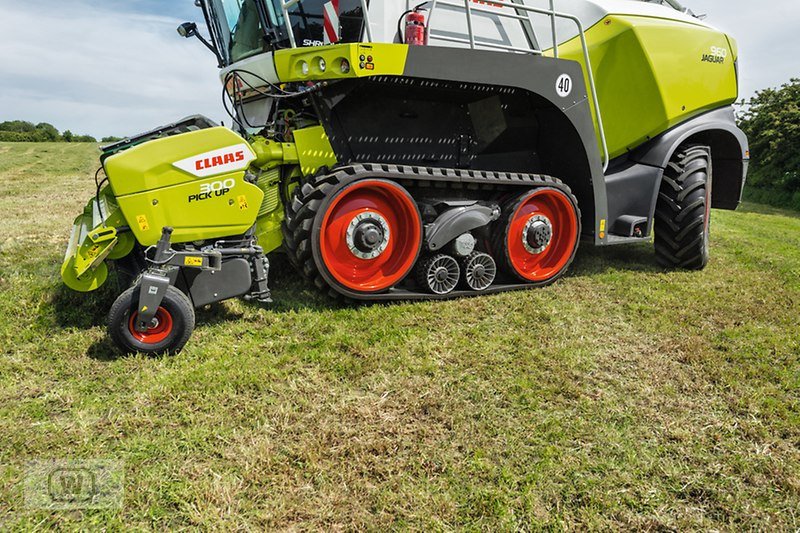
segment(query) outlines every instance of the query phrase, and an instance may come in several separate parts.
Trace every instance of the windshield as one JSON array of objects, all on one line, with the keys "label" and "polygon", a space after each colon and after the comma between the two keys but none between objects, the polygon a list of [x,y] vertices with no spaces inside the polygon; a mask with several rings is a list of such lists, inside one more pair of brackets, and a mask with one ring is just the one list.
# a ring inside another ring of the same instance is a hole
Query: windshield
[{"label": "windshield", "polygon": [[[283,14],[281,0],[207,0],[210,22],[215,39],[224,63],[228,65],[249,57],[272,49],[287,48],[291,46]],[[331,4],[331,0],[301,0],[288,9],[289,19],[297,46],[319,46],[325,44],[324,33],[324,12],[326,4]],[[338,34],[338,42],[360,42],[363,29],[363,19],[362,0],[339,0],[339,23],[335,30]],[[261,9],[267,27],[265,32],[260,14]]]},{"label": "windshield", "polygon": [[[319,46],[324,44],[324,6],[331,0],[302,0],[288,10],[290,22],[297,46]],[[363,14],[361,0],[339,0],[339,25],[337,29],[340,42],[360,42],[363,25]],[[285,28],[285,23],[281,7],[281,0],[267,0],[267,8],[270,22],[277,30],[281,36],[281,41],[275,44],[279,47],[289,47],[289,41]]]},{"label": "windshield", "polygon": [[262,52],[266,50],[263,30],[257,9],[256,0],[212,0],[210,4],[213,21],[217,28],[220,52],[227,65]]}]

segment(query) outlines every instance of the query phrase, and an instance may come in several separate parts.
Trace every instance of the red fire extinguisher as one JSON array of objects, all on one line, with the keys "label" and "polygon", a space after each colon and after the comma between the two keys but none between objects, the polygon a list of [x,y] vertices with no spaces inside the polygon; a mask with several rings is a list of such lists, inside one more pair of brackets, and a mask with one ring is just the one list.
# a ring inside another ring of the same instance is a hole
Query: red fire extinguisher
[{"label": "red fire extinguisher", "polygon": [[424,12],[417,11],[413,11],[408,13],[405,20],[405,36],[404,43],[410,45],[427,45],[428,43]]}]

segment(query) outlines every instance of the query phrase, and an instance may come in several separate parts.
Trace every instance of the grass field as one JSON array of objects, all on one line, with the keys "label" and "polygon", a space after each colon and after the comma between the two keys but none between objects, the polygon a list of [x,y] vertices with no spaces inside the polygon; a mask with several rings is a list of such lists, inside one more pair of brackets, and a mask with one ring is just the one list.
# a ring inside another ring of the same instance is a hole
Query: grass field
[{"label": "grass field", "polygon": [[[736,212],[713,212],[712,265],[702,273],[668,272],[655,266],[651,245],[600,249],[583,246],[570,275],[551,288],[447,302],[343,307],[333,304],[278,268],[271,281],[276,303],[268,308],[232,301],[198,313],[199,326],[185,351],[174,357],[119,356],[106,338],[103,320],[116,294],[110,289],[87,296],[63,289],[58,272],[71,222],[91,195],[97,153],[93,144],[0,144],[0,529],[69,528],[336,529],[524,529],[798,530],[800,518],[800,216],[751,204]],[[114,459],[125,462],[125,496],[122,510],[46,512],[25,509],[22,486],[26,461],[41,458]]]}]

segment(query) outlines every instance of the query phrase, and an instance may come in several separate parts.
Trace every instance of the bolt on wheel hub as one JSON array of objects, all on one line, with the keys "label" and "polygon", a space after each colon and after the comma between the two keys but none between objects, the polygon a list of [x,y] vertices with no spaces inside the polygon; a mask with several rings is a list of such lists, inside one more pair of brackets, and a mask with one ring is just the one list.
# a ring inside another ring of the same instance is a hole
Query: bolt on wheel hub
[{"label": "bolt on wheel hub", "polygon": [[442,283],[446,282],[449,276],[448,269],[444,267],[439,267],[434,274],[434,278],[438,283]]},{"label": "bolt on wheel hub", "polygon": [[523,245],[530,254],[537,255],[545,251],[551,242],[553,235],[553,226],[551,221],[546,217],[542,215],[535,215],[529,219],[524,228],[522,238]]},{"label": "bolt on wheel hub", "polygon": [[389,243],[390,233],[389,226],[385,218],[376,212],[366,211],[355,216],[350,223],[346,232],[346,240],[349,249],[356,257],[367,260],[379,257],[386,249]]}]

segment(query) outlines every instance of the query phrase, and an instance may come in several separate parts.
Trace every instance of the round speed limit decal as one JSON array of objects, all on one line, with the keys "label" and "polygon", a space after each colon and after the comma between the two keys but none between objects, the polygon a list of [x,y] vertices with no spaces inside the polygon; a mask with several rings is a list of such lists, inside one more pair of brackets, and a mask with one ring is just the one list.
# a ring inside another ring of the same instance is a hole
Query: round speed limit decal
[{"label": "round speed limit decal", "polygon": [[556,86],[556,91],[559,97],[565,98],[570,95],[572,91],[573,87],[573,81],[571,77],[567,74],[563,74],[557,79]]}]

